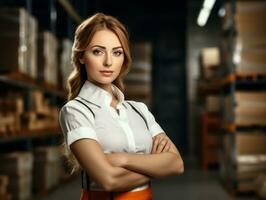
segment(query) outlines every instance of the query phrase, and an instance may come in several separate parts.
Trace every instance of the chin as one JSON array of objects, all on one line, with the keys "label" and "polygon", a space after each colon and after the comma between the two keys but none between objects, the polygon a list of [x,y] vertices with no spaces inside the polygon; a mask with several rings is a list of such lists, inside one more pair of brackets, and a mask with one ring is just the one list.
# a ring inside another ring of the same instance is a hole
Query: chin
[{"label": "chin", "polygon": [[101,84],[106,84],[104,85],[108,84],[111,84],[115,79],[111,77],[107,77],[109,78],[102,78],[97,80],[97,82]]}]

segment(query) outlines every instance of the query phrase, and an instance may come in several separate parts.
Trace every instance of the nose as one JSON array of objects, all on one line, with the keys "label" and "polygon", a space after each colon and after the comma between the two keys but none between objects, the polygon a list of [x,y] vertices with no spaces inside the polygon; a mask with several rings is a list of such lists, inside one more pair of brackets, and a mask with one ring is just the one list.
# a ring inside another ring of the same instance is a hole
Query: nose
[{"label": "nose", "polygon": [[104,62],[104,66],[108,67],[112,65],[112,57],[110,53],[106,53],[105,59]]}]

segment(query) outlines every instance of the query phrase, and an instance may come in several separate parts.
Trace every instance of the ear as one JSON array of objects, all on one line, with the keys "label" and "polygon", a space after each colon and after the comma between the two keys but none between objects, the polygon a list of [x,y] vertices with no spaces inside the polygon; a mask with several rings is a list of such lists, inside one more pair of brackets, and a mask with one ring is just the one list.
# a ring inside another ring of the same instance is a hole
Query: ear
[{"label": "ear", "polygon": [[83,57],[83,55],[80,59],[79,57],[79,61],[81,64],[85,64]]}]

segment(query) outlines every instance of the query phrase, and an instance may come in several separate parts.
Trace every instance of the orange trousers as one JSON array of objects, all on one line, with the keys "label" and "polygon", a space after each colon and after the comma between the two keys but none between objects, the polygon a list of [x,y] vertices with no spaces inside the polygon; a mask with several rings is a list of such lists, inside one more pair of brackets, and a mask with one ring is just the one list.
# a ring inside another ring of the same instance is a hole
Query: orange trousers
[{"label": "orange trousers", "polygon": [[[114,199],[112,200],[152,200],[152,192],[151,188],[148,188],[143,190],[132,192],[115,192],[114,195]],[[80,200],[110,200],[110,192],[100,191],[90,191],[82,189],[81,192]]]}]

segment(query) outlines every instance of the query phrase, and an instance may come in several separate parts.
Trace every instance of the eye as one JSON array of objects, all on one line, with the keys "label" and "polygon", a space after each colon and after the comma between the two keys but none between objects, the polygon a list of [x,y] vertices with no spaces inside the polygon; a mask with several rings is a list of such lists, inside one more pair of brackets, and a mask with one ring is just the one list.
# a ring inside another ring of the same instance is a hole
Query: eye
[{"label": "eye", "polygon": [[115,52],[114,50],[113,55],[118,57],[119,56],[123,54],[124,53],[120,50],[116,51]]},{"label": "eye", "polygon": [[99,56],[97,55],[102,55],[104,53],[102,51],[98,49],[94,49],[92,52],[94,55]]}]

